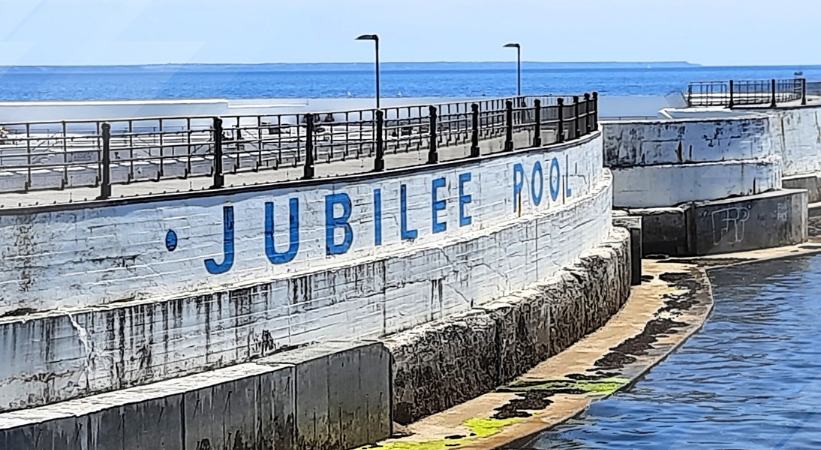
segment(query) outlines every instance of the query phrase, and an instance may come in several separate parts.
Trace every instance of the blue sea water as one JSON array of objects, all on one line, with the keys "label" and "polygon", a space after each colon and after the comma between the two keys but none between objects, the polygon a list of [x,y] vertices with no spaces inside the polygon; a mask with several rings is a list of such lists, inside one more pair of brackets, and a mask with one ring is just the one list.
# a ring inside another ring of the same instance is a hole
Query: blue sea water
[{"label": "blue sea water", "polygon": [[715,309],[703,330],[631,388],[608,399],[594,404],[584,414],[516,448],[523,450],[560,449],[651,449],[821,449],[821,348],[818,344],[821,327],[818,317],[821,313],[821,255],[720,270],[711,274],[714,289]]},{"label": "blue sea water", "polygon": [[[0,67],[0,101],[107,100],[123,100],[213,98],[240,99],[265,98],[324,98],[369,97],[373,95],[373,67],[368,64],[351,64],[190,65],[33,67]],[[821,66],[717,67],[706,67],[683,64],[581,64],[525,63],[523,73],[523,89],[525,94],[565,93],[597,91],[604,95],[661,95],[684,90],[690,81],[740,79],[790,78],[799,70],[810,80],[821,79]],[[515,93],[515,63],[389,63],[382,66],[382,89],[384,97],[456,97],[505,96]]]}]

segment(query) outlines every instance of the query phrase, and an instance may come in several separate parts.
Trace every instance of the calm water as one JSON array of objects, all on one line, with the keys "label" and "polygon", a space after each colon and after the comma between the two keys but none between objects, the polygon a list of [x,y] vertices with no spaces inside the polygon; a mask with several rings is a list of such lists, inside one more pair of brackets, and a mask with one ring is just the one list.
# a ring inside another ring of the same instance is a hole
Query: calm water
[{"label": "calm water", "polygon": [[[226,98],[230,99],[275,98],[367,97],[373,95],[373,68],[367,64],[237,65],[188,65],[109,67],[0,67],[0,100],[170,99],[183,98]],[[526,63],[523,76],[525,93],[563,93],[595,90],[606,95],[662,95],[685,89],[688,81],[741,79],[791,78],[798,69],[809,79],[821,79],[821,66],[743,67],[701,67],[693,66],[597,65]],[[452,97],[501,96],[515,94],[515,65],[503,63],[391,63],[383,65],[383,94],[387,97],[413,97],[446,96]]]},{"label": "calm water", "polygon": [[715,311],[703,330],[632,389],[596,404],[582,417],[538,438],[526,449],[766,449],[821,448],[821,344],[821,256],[773,263],[714,273]]}]

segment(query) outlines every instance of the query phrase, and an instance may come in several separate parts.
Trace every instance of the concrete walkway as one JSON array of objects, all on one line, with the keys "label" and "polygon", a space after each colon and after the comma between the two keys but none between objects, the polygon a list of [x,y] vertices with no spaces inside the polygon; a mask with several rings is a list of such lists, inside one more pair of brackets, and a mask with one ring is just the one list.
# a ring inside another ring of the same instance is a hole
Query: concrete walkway
[{"label": "concrete walkway", "polygon": [[405,431],[409,434],[365,447],[392,450],[424,450],[515,448],[537,434],[564,422],[588,408],[592,402],[602,400],[631,385],[675,350],[700,329],[709,316],[713,306],[712,289],[706,271],[711,268],[752,263],[775,259],[821,253],[821,242],[803,245],[703,258],[696,260],[645,260],[643,268],[647,282],[634,288],[629,300],[622,310],[603,327],[558,355],[542,363],[513,382],[490,393],[410,425]]}]

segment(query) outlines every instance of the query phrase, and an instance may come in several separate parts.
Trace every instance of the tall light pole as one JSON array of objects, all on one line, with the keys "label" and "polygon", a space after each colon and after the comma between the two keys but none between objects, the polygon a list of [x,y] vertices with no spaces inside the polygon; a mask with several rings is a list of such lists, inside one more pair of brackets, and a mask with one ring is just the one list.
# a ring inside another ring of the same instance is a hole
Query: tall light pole
[{"label": "tall light pole", "polygon": [[376,108],[379,109],[380,105],[380,61],[379,36],[376,34],[365,34],[367,35],[362,35],[356,38],[356,40],[369,41],[373,41],[375,44],[375,56],[376,90]]},{"label": "tall light pole", "polygon": [[518,43],[509,43],[505,45],[504,44],[504,48],[517,48],[517,96],[521,96],[522,94],[521,66],[521,45]]}]

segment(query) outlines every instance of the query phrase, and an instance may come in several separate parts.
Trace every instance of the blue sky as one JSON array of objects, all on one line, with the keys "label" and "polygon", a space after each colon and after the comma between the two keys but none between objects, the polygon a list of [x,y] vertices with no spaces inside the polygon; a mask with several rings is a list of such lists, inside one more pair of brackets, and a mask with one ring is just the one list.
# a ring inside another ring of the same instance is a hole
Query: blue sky
[{"label": "blue sky", "polygon": [[384,61],[495,61],[511,59],[511,51],[500,46],[511,39],[522,42],[526,61],[687,61],[711,65],[821,64],[821,2],[813,0],[313,0],[0,0],[0,65],[199,63],[331,62],[370,61],[372,49],[365,43],[352,41],[357,34],[377,32],[382,36]]}]

